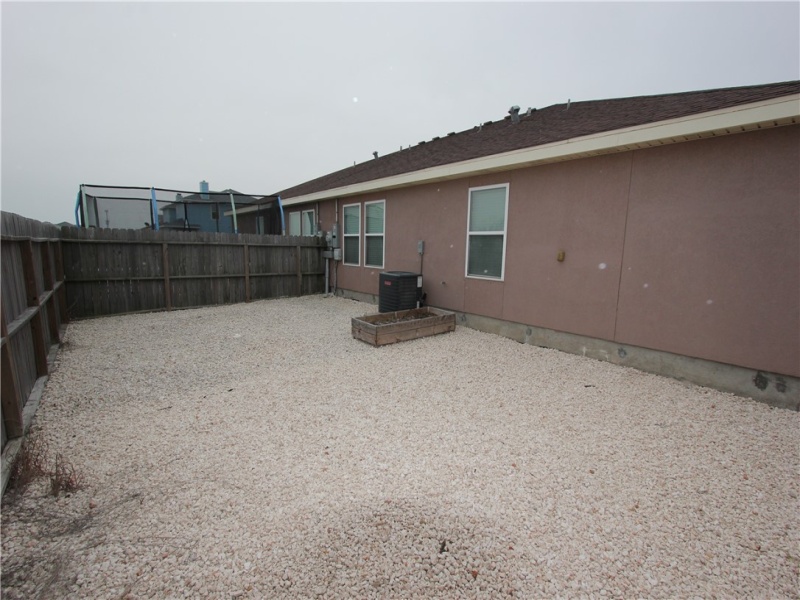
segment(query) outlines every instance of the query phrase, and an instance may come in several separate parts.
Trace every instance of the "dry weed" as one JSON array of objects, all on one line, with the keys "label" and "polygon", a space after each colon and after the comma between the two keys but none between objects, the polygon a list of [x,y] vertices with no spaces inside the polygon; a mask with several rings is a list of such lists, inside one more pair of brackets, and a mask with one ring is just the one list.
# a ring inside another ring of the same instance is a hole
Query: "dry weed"
[{"label": "dry weed", "polygon": [[22,445],[13,466],[8,485],[9,489],[18,494],[23,494],[32,482],[41,478],[48,477],[50,481],[50,494],[57,497],[61,492],[70,493],[84,488],[86,484],[85,476],[58,452],[55,457],[54,466],[50,468],[49,448],[45,440],[35,434],[27,438]]},{"label": "dry weed", "polygon": [[37,436],[30,436],[23,443],[12,469],[8,484],[9,489],[22,494],[33,481],[49,474],[48,464],[49,458],[49,450],[46,441]]},{"label": "dry weed", "polygon": [[85,486],[85,476],[72,465],[69,461],[65,460],[61,454],[56,454],[54,470],[50,473],[50,493],[54,496],[58,496],[60,492],[71,493],[81,489]]}]

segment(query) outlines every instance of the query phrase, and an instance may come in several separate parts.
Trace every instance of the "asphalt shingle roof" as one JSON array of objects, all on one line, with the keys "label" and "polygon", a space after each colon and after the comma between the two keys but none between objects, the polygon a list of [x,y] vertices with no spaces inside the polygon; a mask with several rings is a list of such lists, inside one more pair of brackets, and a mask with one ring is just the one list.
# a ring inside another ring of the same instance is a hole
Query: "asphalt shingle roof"
[{"label": "asphalt shingle roof", "polygon": [[625,98],[574,102],[554,105],[533,111],[530,116],[526,116],[524,107],[520,112],[520,122],[514,125],[509,117],[471,128],[462,132],[450,134],[349,167],[283,190],[278,194],[284,199],[393,176],[429,168],[608,131],[667,120],[800,93],[800,80],[769,84]]}]

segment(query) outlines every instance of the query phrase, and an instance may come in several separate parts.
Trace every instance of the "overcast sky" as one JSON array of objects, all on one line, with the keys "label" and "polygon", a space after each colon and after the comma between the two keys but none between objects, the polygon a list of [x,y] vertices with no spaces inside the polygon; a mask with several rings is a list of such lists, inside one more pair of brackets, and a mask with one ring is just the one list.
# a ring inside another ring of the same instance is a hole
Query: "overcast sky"
[{"label": "overcast sky", "polygon": [[204,178],[213,190],[232,188],[251,194],[269,194],[384,153],[505,116],[510,105],[542,107],[561,102],[655,94],[800,79],[800,3],[455,3],[439,4],[177,3],[2,3],[2,209],[42,220],[72,222],[75,197],[80,183],[163,187],[196,191]]}]

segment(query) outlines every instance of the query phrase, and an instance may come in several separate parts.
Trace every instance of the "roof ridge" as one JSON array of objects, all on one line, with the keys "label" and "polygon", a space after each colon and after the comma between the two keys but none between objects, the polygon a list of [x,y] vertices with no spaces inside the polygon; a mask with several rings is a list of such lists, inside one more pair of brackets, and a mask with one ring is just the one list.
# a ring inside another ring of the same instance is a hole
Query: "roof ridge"
[{"label": "roof ridge", "polygon": [[516,124],[509,117],[479,123],[461,131],[435,136],[431,139],[361,162],[282,190],[279,194],[286,199],[464,161],[589,135],[699,114],[800,93],[800,79],[781,82],[604,99],[571,101],[534,109],[529,116],[523,113]]},{"label": "roof ridge", "polygon": [[690,90],[678,92],[672,92],[652,94],[646,94],[631,96],[626,96],[611,98],[599,98],[584,100],[570,100],[566,103],[556,103],[538,110],[543,110],[554,107],[579,104],[603,102],[617,102],[644,99],[675,97],[713,93],[717,93],[753,89],[766,89],[790,85],[796,85],[800,84],[800,80],[786,80],[788,81],[778,82],[772,84],[733,86],[721,88],[711,88],[700,90]]}]

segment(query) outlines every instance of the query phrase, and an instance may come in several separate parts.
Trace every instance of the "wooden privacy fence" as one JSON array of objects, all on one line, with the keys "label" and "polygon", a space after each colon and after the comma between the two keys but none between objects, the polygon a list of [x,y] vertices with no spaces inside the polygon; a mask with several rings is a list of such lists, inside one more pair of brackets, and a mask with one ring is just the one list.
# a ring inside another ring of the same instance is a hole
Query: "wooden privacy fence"
[{"label": "wooden privacy fence", "polygon": [[62,250],[57,227],[3,212],[0,228],[0,243],[2,254],[2,303],[0,307],[0,323],[2,327],[2,363],[0,367],[2,416],[2,446],[5,450],[7,440],[23,436],[25,424],[23,413],[37,381],[48,374],[48,354],[52,345],[60,343],[62,326],[67,319]]},{"label": "wooden privacy fence", "polygon": [[324,264],[321,252],[324,242],[316,237],[295,237],[240,234],[166,231],[63,228],[61,233],[69,315],[74,318],[244,302],[252,300],[320,293],[324,292]]},{"label": "wooden privacy fence", "polygon": [[323,241],[316,237],[295,237],[173,231],[60,228],[3,211],[0,237],[2,249],[2,368],[2,416],[3,488],[7,480],[7,442],[22,436],[38,400],[30,401],[47,377],[49,349],[61,341],[61,328],[69,319],[203,306],[324,292]]}]

